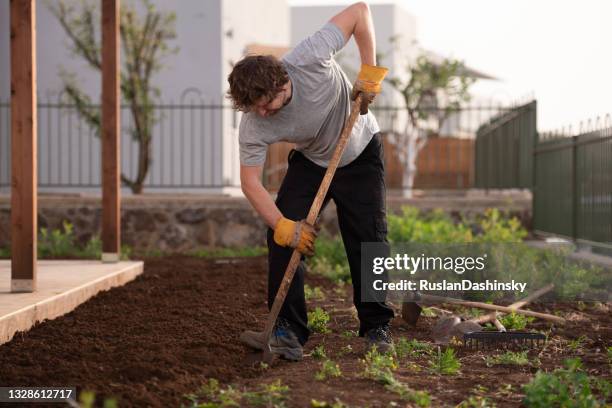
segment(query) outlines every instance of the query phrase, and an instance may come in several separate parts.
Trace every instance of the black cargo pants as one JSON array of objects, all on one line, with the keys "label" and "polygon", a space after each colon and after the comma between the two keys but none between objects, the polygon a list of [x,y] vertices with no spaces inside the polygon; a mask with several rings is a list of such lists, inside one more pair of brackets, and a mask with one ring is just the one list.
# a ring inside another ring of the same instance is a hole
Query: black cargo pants
[{"label": "black cargo pants", "polygon": [[[367,330],[389,322],[394,316],[393,310],[383,302],[361,302],[361,242],[387,242],[383,145],[382,136],[378,132],[372,139],[363,152],[353,161],[347,165],[337,169],[323,206],[333,199],[337,208],[338,221],[349,264],[353,286],[354,301],[360,322],[359,334],[363,335]],[[276,204],[284,217],[293,220],[305,219],[319,187],[326,169],[310,161],[300,151],[292,150],[288,158],[288,170],[277,195]],[[304,293],[304,267],[303,256],[279,315],[287,320],[303,345],[307,342],[310,333],[307,327],[307,311]],[[269,228],[267,234],[269,268],[268,291],[268,308],[272,305],[290,259],[293,249],[277,245],[273,238],[273,230]]]}]

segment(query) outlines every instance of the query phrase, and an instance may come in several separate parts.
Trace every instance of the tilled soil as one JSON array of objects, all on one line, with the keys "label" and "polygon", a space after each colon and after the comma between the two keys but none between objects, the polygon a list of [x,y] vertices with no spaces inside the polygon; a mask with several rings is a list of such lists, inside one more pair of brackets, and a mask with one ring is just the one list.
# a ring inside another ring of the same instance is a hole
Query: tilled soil
[{"label": "tilled soil", "polygon": [[[238,336],[243,329],[263,328],[266,315],[266,257],[210,260],[183,256],[169,256],[161,258],[145,259],[145,272],[132,283],[99,294],[67,315],[38,324],[27,333],[18,333],[12,341],[0,347],[0,386],[77,386],[78,390],[92,390],[100,397],[116,397],[120,407],[177,407],[188,402],[184,395],[195,391],[210,378],[217,378],[222,386],[230,385],[239,390],[253,390],[279,379],[290,388],[287,406],[309,407],[312,399],[333,402],[336,398],[351,406],[387,406],[395,400],[401,407],[407,404],[381,385],[362,377],[363,339],[347,335],[349,330],[356,330],[358,326],[350,295],[350,285],[340,290],[324,278],[310,275],[305,279],[309,285],[322,287],[326,299],[309,302],[310,307],[322,306],[331,316],[330,333],[312,335],[305,349],[306,356],[302,362],[277,361],[270,367],[250,366],[247,362],[250,350],[239,343]],[[606,349],[612,342],[612,316],[609,305],[587,305],[579,309],[576,305],[536,305],[533,310],[560,313],[569,320],[565,327],[553,326],[546,348],[530,351],[531,361],[541,361],[526,366],[500,365],[488,367],[484,358],[493,352],[476,352],[456,347],[462,365],[459,375],[443,376],[428,373],[428,356],[410,357],[400,361],[395,376],[415,390],[427,390],[433,398],[432,406],[453,406],[472,396],[485,396],[499,406],[519,406],[522,398],[521,385],[527,383],[539,368],[548,371],[561,366],[564,359],[579,356],[588,374],[612,380]],[[437,317],[422,317],[416,329],[408,326],[398,317],[391,324],[395,339],[402,337],[431,342],[429,331]],[[320,382],[313,379],[322,364],[310,355],[313,348],[323,343],[328,356],[338,363],[343,373],[341,377]],[[528,326],[532,330],[552,328],[547,322],[537,321]]]}]

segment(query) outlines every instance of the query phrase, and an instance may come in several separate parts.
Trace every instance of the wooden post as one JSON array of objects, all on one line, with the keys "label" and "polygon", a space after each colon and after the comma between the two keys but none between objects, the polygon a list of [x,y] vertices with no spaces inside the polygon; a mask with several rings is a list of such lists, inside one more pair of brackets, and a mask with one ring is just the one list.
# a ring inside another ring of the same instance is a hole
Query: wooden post
[{"label": "wooden post", "polygon": [[11,79],[11,156],[12,164],[11,187],[11,252],[12,256],[11,275],[11,292],[32,292],[36,290],[37,230],[37,122],[35,4],[34,0],[11,0],[10,5]]},{"label": "wooden post", "polygon": [[102,262],[118,262],[120,257],[120,118],[119,33],[119,0],[101,0],[102,10],[102,140]]}]

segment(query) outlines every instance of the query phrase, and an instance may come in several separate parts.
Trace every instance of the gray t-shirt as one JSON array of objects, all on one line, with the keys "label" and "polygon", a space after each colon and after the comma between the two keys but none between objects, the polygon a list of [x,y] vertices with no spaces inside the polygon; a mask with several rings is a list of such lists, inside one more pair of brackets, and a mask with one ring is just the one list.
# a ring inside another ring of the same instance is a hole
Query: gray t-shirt
[{"label": "gray t-shirt", "polygon": [[[301,152],[309,159],[320,166],[327,167],[332,156],[345,121],[350,113],[350,98],[352,85],[333,57],[345,44],[343,33],[335,24],[328,22],[323,28],[301,42],[282,59],[292,84],[292,97],[290,102],[274,115],[267,117],[262,117],[253,112],[245,113],[242,117],[239,130],[240,160],[241,164],[247,166],[259,166],[264,164],[268,145],[280,141],[296,143],[296,150]],[[374,115],[370,112],[366,115],[359,115],[345,150],[339,164],[340,167],[348,164],[360,155],[379,128]]]}]

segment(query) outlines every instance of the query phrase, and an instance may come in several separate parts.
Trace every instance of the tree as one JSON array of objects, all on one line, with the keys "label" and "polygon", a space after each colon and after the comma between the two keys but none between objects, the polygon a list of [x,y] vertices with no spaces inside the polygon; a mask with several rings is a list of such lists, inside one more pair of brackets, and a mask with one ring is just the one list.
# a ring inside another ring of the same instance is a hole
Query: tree
[{"label": "tree", "polygon": [[452,59],[445,59],[440,63],[435,63],[426,56],[422,55],[417,58],[415,65],[408,67],[409,79],[405,82],[394,76],[387,80],[403,97],[408,116],[403,132],[399,133],[394,131],[390,132],[390,142],[395,145],[403,170],[402,190],[404,196],[411,197],[417,168],[416,163],[419,151],[423,148],[429,136],[433,134],[438,134],[448,116],[461,108],[462,104],[470,101],[469,87],[475,82],[475,78],[467,75],[464,62]]},{"label": "tree", "polygon": [[[133,120],[134,128],[130,130],[130,135],[138,144],[138,162],[136,178],[130,179],[123,172],[120,179],[136,194],[142,193],[144,181],[151,166],[152,148],[151,140],[153,126],[157,121],[153,107],[153,99],[160,96],[160,90],[151,84],[151,79],[154,73],[162,69],[161,61],[166,55],[178,53],[178,47],[170,48],[166,42],[176,38],[175,27],[176,13],[163,13],[156,10],[149,0],[140,0],[147,13],[142,21],[133,5],[122,5],[120,11],[120,33],[122,49],[122,65],[120,77],[120,88],[124,101],[129,107]],[[46,5],[56,17],[68,36],[71,43],[70,49],[73,54],[84,59],[89,66],[101,73],[101,45],[99,1],[81,0],[79,10],[74,1],[66,2],[62,0],[55,7],[49,0]],[[101,131],[100,110],[91,103],[91,98],[81,90],[74,73],[66,72],[62,67],[63,92],[82,118],[92,127],[99,138]]]}]

